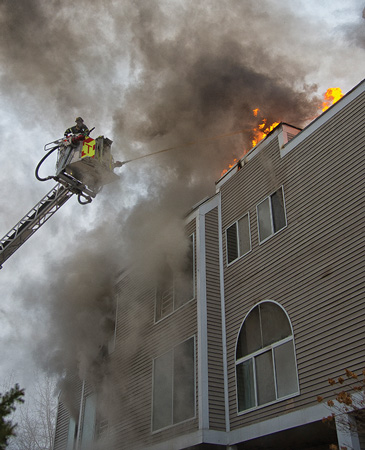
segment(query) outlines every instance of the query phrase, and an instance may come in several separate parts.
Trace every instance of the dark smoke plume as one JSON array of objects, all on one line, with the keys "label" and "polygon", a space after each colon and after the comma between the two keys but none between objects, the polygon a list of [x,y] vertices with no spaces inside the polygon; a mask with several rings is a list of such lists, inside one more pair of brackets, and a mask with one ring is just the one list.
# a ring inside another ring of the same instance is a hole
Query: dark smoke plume
[{"label": "dark smoke plume", "polygon": [[[176,150],[126,165],[120,170],[121,182],[106,188],[90,207],[97,208],[93,223],[94,233],[76,235],[71,249],[63,253],[63,259],[50,262],[47,283],[24,281],[18,294],[25,298],[35,291],[48,317],[46,330],[36,349],[38,360],[49,370],[64,377],[65,369],[100,380],[100,348],[107,337],[114,306],[112,300],[115,273],[122,267],[138,267],[144,279],[153,278],[164,264],[178,268],[188,247],[184,234],[184,216],[197,200],[214,193],[214,182],[233,159],[242,156],[250,147],[251,131],[261,119],[253,117],[252,110],[258,107],[268,122],[285,121],[299,127],[317,115],[320,102],[314,85],[306,85],[306,76],[320,64],[318,57],[332,50],[332,40],[318,36],[314,46],[307,48],[306,36],[316,35],[317,29],[308,22],[304,22],[287,8],[269,0],[260,1],[206,0],[198,2],[189,0],[133,1],[125,2],[53,0],[2,0],[0,7],[0,85],[5,97],[12,100],[21,120],[29,126],[40,121],[58,137],[80,114],[90,127],[96,125],[99,133],[108,126],[117,159],[126,160],[169,147],[243,130],[242,134]],[[139,318],[137,301],[130,306]],[[134,342],[130,349],[139,348]]]}]

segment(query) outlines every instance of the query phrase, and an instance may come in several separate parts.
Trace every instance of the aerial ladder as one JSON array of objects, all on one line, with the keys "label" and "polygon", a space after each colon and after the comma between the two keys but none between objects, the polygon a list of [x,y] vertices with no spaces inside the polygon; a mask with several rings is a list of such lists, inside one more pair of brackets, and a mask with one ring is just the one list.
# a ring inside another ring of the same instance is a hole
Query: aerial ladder
[{"label": "aerial ladder", "polygon": [[[47,153],[38,164],[35,173],[36,177],[40,182],[53,179],[58,183],[0,240],[0,270],[5,261],[68,201],[73,195],[77,195],[79,203],[83,205],[90,203],[104,185],[115,181],[120,177],[114,173],[114,167],[120,167],[123,163],[114,161],[111,151],[112,140],[100,135],[96,140],[81,134],[62,138],[45,145],[44,149]],[[46,159],[57,150],[56,175],[44,177],[39,176],[39,169]]]}]

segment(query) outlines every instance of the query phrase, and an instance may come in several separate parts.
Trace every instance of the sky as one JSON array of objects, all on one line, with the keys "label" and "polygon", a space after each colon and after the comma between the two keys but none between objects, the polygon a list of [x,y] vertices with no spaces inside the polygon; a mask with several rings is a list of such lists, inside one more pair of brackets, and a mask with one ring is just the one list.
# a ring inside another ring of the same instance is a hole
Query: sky
[{"label": "sky", "polygon": [[[62,366],[83,363],[72,353],[76,342],[80,352],[88,353],[82,343],[90,339],[90,330],[81,326],[87,316],[96,325],[105,312],[98,302],[99,297],[108,297],[115,271],[126,265],[136,264],[150,268],[160,252],[171,261],[184,247],[180,242],[181,216],[202,197],[214,194],[214,184],[223,169],[250,147],[250,130],[258,124],[251,111],[257,107],[269,122],[282,121],[302,127],[318,115],[323,94],[330,87],[340,87],[345,94],[363,80],[365,69],[365,3],[358,0],[293,0],[289,1],[207,0],[196,2],[189,0],[114,1],[96,0],[3,0],[0,5],[0,127],[1,133],[0,166],[0,235],[6,234],[53,186],[53,181],[42,183],[34,178],[35,167],[44,154],[43,145],[61,137],[77,116],[82,116],[89,128],[95,127],[92,136],[104,135],[112,139],[115,159],[127,160],[165,148],[245,129],[241,135],[190,148],[184,148],[128,164],[116,170],[120,177],[119,181],[104,188],[90,205],[81,207],[73,197],[5,263],[0,273],[0,377],[5,378],[11,374],[22,385],[31,385],[34,366],[62,376]],[[52,175],[55,161],[42,167],[43,175]]]}]

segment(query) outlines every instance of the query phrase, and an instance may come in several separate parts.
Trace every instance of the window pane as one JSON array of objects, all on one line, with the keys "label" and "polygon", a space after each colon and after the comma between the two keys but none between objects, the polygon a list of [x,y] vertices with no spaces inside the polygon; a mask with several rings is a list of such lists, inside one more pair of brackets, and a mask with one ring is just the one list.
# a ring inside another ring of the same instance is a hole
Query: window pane
[{"label": "window pane", "polygon": [[95,427],[96,413],[96,395],[89,395],[85,400],[84,414],[82,430],[81,450],[89,450],[92,445],[94,438]]},{"label": "window pane", "polygon": [[158,289],[157,294],[157,312],[156,319],[158,320],[173,312],[173,285],[171,284],[170,286],[165,289]]},{"label": "window pane", "polygon": [[173,353],[172,351],[155,359],[154,364],[154,372],[153,401],[153,430],[156,430],[172,424],[172,357]]},{"label": "window pane", "polygon": [[261,405],[275,400],[276,399],[273,369],[272,354],[271,350],[270,350],[261,354],[255,358],[256,372],[257,393],[258,399],[258,404]]},{"label": "window pane", "polygon": [[173,312],[173,297],[174,293],[173,284],[173,275],[171,270],[167,264],[165,267],[158,282],[158,285],[156,291],[156,321],[160,319]]},{"label": "window pane", "polygon": [[271,344],[291,335],[291,329],[290,324],[286,315],[282,308],[274,303],[270,302],[264,302],[259,305],[260,309],[261,327],[262,331],[263,343],[263,348]]},{"label": "window pane", "polygon": [[285,227],[286,223],[285,214],[284,209],[283,194],[282,188],[281,188],[271,196],[272,208],[273,218],[274,232],[276,232],[282,228]]},{"label": "window pane", "polygon": [[227,253],[228,263],[230,263],[236,259],[238,258],[238,254],[237,235],[237,224],[235,223],[229,227],[226,232],[227,248]]},{"label": "window pane", "polygon": [[173,411],[173,422],[177,423],[188,419],[195,416],[195,384],[194,361],[194,337],[174,348],[174,380]]},{"label": "window pane", "polygon": [[238,222],[239,238],[239,244],[240,256],[243,255],[249,251],[250,251],[250,241],[249,228],[249,224],[248,215],[243,216]]},{"label": "window pane", "polygon": [[269,198],[268,198],[258,205],[258,209],[259,231],[259,236],[261,242],[272,234],[272,229],[271,222],[270,209]]},{"label": "window pane", "polygon": [[175,293],[174,298],[174,310],[181,306],[185,303],[194,298],[194,240],[192,235],[190,241],[189,249],[184,262],[184,267],[180,273],[176,274],[174,284]]},{"label": "window pane", "polygon": [[237,384],[238,406],[238,410],[242,411],[250,408],[256,406],[254,389],[253,366],[253,360],[251,359],[240,364],[236,366],[237,378]]},{"label": "window pane", "polygon": [[296,368],[293,341],[289,341],[279,346],[274,349],[276,374],[277,386],[278,398],[282,397],[298,392],[298,386]]},{"label": "window pane", "polygon": [[257,305],[249,314],[246,319],[243,325],[238,339],[236,359],[239,359],[256,351],[262,348],[261,333],[260,328],[259,313],[259,309]]},{"label": "window pane", "polygon": [[75,420],[71,417],[69,420],[68,435],[67,439],[67,443],[66,450],[74,450],[75,437],[76,431],[76,425]]}]

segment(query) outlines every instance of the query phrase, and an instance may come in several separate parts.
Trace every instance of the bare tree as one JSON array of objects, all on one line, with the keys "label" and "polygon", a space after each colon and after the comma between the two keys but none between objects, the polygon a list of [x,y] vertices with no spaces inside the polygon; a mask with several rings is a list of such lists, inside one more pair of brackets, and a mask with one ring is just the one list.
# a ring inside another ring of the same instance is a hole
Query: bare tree
[{"label": "bare tree", "polygon": [[24,405],[16,411],[15,416],[18,424],[16,436],[11,439],[9,446],[9,450],[51,450],[53,445],[57,405],[57,400],[55,394],[56,381],[52,377],[45,375],[40,375],[38,372],[35,384],[31,388],[27,389]]},{"label": "bare tree", "polygon": [[[346,377],[339,376],[337,380],[333,378],[328,379],[328,385],[339,388],[334,397],[326,401],[322,396],[316,396],[319,403],[325,402],[331,414],[321,420],[330,425],[334,425],[338,428],[349,433],[359,433],[359,435],[365,435],[365,368],[360,375],[350,370],[345,369]],[[332,450],[338,450],[337,446],[333,444],[330,448]],[[341,450],[351,450],[350,447],[341,447]],[[347,419],[350,414],[351,420]]]}]

